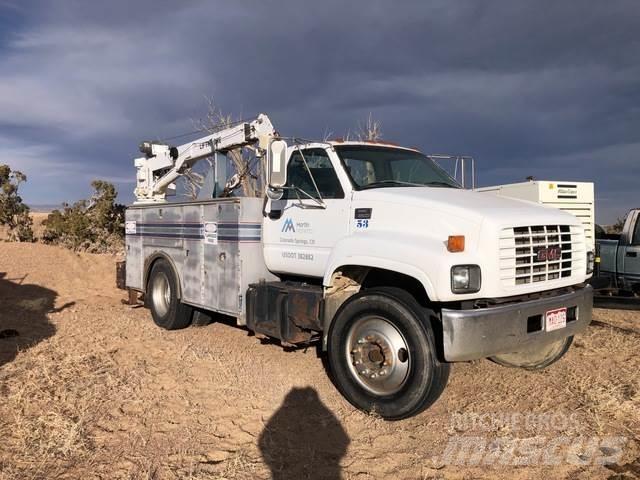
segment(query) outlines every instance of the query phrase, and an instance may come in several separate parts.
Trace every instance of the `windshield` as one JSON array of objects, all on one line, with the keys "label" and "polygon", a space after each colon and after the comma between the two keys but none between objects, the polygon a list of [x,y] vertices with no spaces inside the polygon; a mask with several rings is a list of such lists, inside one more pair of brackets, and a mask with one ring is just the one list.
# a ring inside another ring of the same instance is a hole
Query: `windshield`
[{"label": "windshield", "polygon": [[415,151],[375,146],[351,145],[342,145],[335,148],[356,189],[378,188],[404,186],[423,186],[459,188],[461,186],[431,159],[424,155]]}]

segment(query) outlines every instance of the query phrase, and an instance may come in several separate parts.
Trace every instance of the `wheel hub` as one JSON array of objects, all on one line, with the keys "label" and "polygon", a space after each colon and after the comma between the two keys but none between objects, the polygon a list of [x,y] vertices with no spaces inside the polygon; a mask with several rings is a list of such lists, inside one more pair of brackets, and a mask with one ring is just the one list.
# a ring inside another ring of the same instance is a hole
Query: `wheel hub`
[{"label": "wheel hub", "polygon": [[351,351],[352,357],[352,362],[359,374],[370,378],[374,378],[386,375],[388,363],[386,359],[392,357],[390,344],[382,337],[378,335],[368,335],[363,339],[358,339],[357,346]]},{"label": "wheel hub", "polygon": [[389,395],[395,393],[404,385],[410,365],[406,341],[394,325],[385,319],[378,317],[366,317],[355,322],[348,332],[347,338],[348,358],[350,370],[358,382],[367,390],[378,395]]},{"label": "wheel hub", "polygon": [[161,272],[154,278],[151,290],[151,300],[156,311],[160,316],[164,316],[169,310],[171,303],[171,287],[168,279],[164,272]]}]

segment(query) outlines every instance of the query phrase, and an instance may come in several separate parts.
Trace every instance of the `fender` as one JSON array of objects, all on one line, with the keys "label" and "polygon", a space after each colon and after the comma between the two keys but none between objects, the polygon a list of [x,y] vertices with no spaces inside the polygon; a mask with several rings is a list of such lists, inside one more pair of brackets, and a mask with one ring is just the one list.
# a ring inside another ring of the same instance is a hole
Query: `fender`
[{"label": "fender", "polygon": [[437,259],[445,253],[443,241],[410,235],[399,235],[393,232],[380,231],[376,232],[372,231],[343,238],[336,243],[329,258],[323,279],[324,287],[330,286],[333,273],[342,266],[352,265],[385,269],[411,276],[422,284],[430,300],[437,301],[438,295],[429,276],[421,266],[432,265],[434,270],[441,261]]},{"label": "fender", "polygon": [[178,286],[178,290],[177,295],[178,299],[182,299],[182,280],[178,270],[173,259],[165,252],[161,251],[155,251],[145,259],[144,266],[143,293],[146,293],[149,276],[151,272],[151,267],[156,260],[161,259],[165,260],[169,264],[172,269],[177,280]]}]

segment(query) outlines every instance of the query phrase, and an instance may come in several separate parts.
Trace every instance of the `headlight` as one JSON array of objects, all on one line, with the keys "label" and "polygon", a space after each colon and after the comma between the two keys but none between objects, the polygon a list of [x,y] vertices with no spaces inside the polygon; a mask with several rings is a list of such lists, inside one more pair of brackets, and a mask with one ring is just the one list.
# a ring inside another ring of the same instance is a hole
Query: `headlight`
[{"label": "headlight", "polygon": [[481,271],[479,266],[475,265],[459,265],[451,267],[451,292],[460,294],[465,293],[474,293],[479,291],[481,286]]},{"label": "headlight", "polygon": [[588,253],[587,251],[587,267],[586,272],[587,274],[591,274],[594,272],[595,256],[594,252],[589,251]]}]

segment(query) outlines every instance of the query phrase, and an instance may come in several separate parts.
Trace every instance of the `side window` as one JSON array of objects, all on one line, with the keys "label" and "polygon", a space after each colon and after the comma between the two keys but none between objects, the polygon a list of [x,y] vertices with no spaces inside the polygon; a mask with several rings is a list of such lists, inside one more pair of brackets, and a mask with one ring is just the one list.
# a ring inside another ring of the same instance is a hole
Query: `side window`
[{"label": "side window", "polygon": [[[316,199],[317,195],[313,181],[314,180],[322,197],[324,199],[344,198],[344,193],[335,171],[327,154],[324,149],[307,149],[302,152],[302,156],[298,150],[293,153],[287,167],[287,187],[297,187]],[[283,199],[297,199],[296,192],[286,188]],[[313,180],[311,178],[303,160],[303,155],[313,176]],[[306,195],[299,193],[301,199],[306,198]]]},{"label": "side window", "polygon": [[635,245],[640,245],[640,214],[638,214],[636,218],[636,222],[634,232],[632,239],[632,244]]}]

